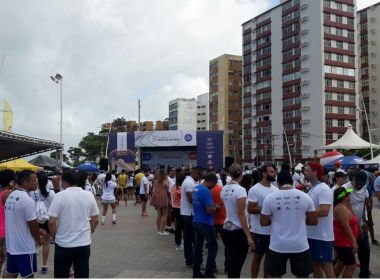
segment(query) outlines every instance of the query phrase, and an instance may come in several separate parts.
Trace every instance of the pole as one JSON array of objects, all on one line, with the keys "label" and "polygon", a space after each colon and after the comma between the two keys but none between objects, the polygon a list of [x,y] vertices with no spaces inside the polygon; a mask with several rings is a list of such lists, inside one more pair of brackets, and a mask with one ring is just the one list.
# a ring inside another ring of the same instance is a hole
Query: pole
[{"label": "pole", "polygon": [[[138,99],[138,131],[141,131],[141,124],[140,120],[141,114],[141,101],[142,100]],[[137,159],[139,168],[141,168],[141,154],[140,154],[141,152],[140,147],[137,147]]]},{"label": "pole", "polygon": [[364,100],[362,93],[361,91],[360,94],[360,95],[363,106],[363,110],[365,115],[368,131],[369,139],[370,143],[371,159],[373,158],[373,150],[372,141],[371,130],[369,125],[369,121],[367,113],[367,111]]},{"label": "pole", "polygon": [[62,89],[63,85],[62,84],[63,80],[63,76],[59,81],[60,81],[60,143],[61,147],[60,154],[60,161],[59,166],[61,171],[62,171],[63,159],[63,98]]},{"label": "pole", "polygon": [[292,167],[292,161],[289,145],[287,135],[283,124],[282,123],[283,128],[283,132],[284,134],[287,147],[288,153],[290,164]]}]

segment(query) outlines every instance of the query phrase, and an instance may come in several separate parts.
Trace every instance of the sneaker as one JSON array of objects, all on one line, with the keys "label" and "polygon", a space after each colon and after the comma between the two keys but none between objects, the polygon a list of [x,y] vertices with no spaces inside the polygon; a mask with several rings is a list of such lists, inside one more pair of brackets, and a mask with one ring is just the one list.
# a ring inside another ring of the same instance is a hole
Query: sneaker
[{"label": "sneaker", "polygon": [[116,225],[114,224],[116,224],[116,220],[112,220],[112,224]]},{"label": "sneaker", "polygon": [[102,221],[101,224],[102,225],[104,225],[106,223]]},{"label": "sneaker", "polygon": [[193,264],[192,263],[190,264],[185,263],[185,267],[188,268],[192,268]]},{"label": "sneaker", "polygon": [[43,274],[47,274],[48,270],[49,269],[45,266],[42,266],[41,269],[41,273]]},{"label": "sneaker", "polygon": [[170,234],[164,231],[163,232],[159,232],[160,237],[161,236],[165,236]]},{"label": "sneaker", "polygon": [[179,251],[183,251],[184,249],[182,245],[178,246],[176,246],[176,250]]},{"label": "sneaker", "polygon": [[161,235],[161,232],[159,231],[155,234],[160,235]]},{"label": "sneaker", "polygon": [[377,240],[373,240],[372,243],[374,246],[380,246],[379,242]]}]

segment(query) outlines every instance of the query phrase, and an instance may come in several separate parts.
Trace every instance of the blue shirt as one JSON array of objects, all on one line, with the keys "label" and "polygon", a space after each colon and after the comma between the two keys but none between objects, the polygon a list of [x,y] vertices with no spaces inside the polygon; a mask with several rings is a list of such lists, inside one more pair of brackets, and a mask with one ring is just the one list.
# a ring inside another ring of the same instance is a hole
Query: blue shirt
[{"label": "blue shirt", "polygon": [[380,176],[378,176],[374,182],[374,190],[375,192],[379,192],[380,190]]},{"label": "blue shirt", "polygon": [[206,186],[202,185],[198,185],[193,189],[192,198],[192,202],[194,211],[193,222],[196,223],[200,223],[208,225],[213,225],[214,223],[214,217],[213,213],[207,213],[207,207],[212,207],[213,203],[211,193],[209,189]]}]

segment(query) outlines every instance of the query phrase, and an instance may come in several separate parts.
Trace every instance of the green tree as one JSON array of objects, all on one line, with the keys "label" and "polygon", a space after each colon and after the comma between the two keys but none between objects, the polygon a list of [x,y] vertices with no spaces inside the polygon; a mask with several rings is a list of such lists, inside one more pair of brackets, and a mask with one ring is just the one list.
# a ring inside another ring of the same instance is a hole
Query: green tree
[{"label": "green tree", "polygon": [[126,132],[127,130],[127,122],[123,117],[121,118],[116,118],[112,123],[112,131],[122,132]]},{"label": "green tree", "polygon": [[68,150],[69,156],[74,166],[77,166],[81,164],[82,163],[81,158],[84,157],[84,154],[81,148],[75,147],[70,147]]},{"label": "green tree", "polygon": [[89,161],[95,161],[96,159],[101,157],[105,155],[106,148],[107,142],[107,137],[97,135],[92,132],[88,132],[86,136],[82,138],[82,139],[79,144],[79,148],[81,148],[84,154],[84,157]]}]

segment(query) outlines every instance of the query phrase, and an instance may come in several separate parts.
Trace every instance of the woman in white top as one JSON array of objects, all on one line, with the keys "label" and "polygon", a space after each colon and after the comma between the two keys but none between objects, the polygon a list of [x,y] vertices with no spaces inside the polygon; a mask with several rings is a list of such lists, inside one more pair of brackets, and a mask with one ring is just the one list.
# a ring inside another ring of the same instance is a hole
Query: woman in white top
[{"label": "woman in white top", "polygon": [[[47,190],[48,179],[47,175],[44,173],[37,174],[39,184],[37,190],[29,193],[30,197],[35,200],[35,202],[39,201],[43,201],[44,205],[48,211],[55,194],[54,190]],[[50,237],[49,234],[46,234],[43,240],[43,264],[41,270],[42,275],[48,272],[47,266],[47,262],[49,254]],[[42,224],[39,224],[40,229],[42,229],[49,233],[48,220]]]},{"label": "woman in white top", "polygon": [[114,190],[117,188],[117,185],[112,179],[111,173],[107,173],[105,178],[104,181],[101,186],[102,190],[102,196],[101,196],[103,207],[103,211],[101,219],[101,224],[103,225],[105,224],[105,220],[108,208],[108,205],[111,204],[112,210],[112,223],[116,225],[116,207]]},{"label": "woman in white top", "polygon": [[228,260],[227,267],[228,278],[240,278],[240,274],[248,252],[248,248],[252,246],[253,242],[248,226],[246,211],[247,192],[243,187],[239,185],[243,175],[243,172],[241,166],[237,164],[233,164],[230,168],[230,174],[232,178],[231,182],[223,187],[221,194],[221,199],[223,200],[226,210],[226,219],[223,227],[226,239],[225,245],[228,256],[225,258]]}]

